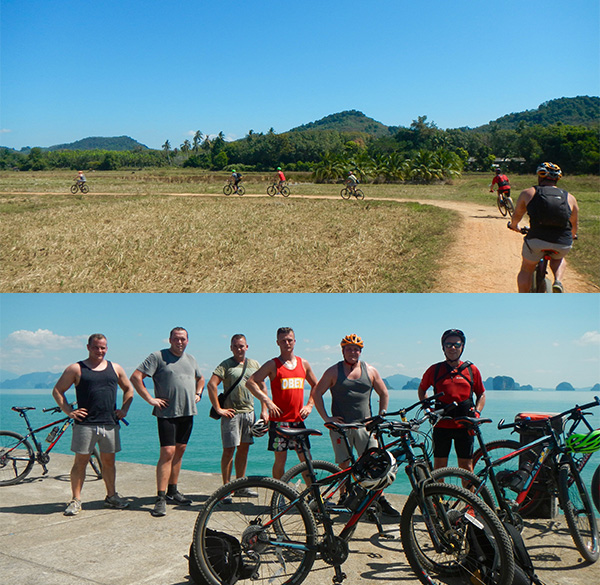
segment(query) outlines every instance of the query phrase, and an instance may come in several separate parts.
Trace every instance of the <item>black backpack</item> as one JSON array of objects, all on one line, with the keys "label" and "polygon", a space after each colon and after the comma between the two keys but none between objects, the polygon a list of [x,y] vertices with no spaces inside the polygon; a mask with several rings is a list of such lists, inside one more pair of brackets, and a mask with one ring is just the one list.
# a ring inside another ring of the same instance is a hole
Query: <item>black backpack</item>
[{"label": "black backpack", "polygon": [[[457,369],[455,375],[459,375],[467,381],[468,381],[471,389],[471,393],[469,398],[459,403],[453,408],[449,409],[447,415],[454,417],[470,416],[475,404],[473,397],[473,377],[472,362],[465,360]],[[436,387],[438,383],[450,376],[455,371],[449,368],[445,373],[440,375],[440,370],[444,364],[448,368],[446,362],[441,362],[436,365],[434,373],[434,380],[433,387],[435,392],[439,391]],[[436,408],[441,408],[446,405],[436,400]],[[469,373],[468,378],[463,372],[465,369]]]},{"label": "black backpack", "polygon": [[535,194],[527,207],[532,223],[545,227],[566,228],[568,227],[571,214],[571,210],[568,204],[568,192],[553,186],[537,186],[535,189]]},{"label": "black backpack", "polygon": [[[207,560],[223,585],[233,585],[240,579],[248,579],[253,575],[256,569],[256,564],[247,564],[243,562],[240,543],[236,538],[227,534],[206,528],[205,552]],[[210,585],[198,567],[194,541],[192,541],[189,551],[188,562],[189,575],[193,583],[197,585]]]}]

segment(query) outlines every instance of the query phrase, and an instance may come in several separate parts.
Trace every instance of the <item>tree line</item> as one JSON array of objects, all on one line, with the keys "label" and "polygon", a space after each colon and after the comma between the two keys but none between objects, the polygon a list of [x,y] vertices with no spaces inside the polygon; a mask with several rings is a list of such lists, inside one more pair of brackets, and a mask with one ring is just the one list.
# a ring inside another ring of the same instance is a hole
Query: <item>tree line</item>
[{"label": "tree line", "polygon": [[31,170],[72,169],[114,170],[153,167],[188,167],[216,171],[236,169],[242,172],[265,172],[281,166],[288,171],[310,171],[317,182],[334,182],[340,180],[351,170],[357,172],[362,180],[374,182],[396,182],[403,181],[428,182],[451,178],[465,171],[488,171],[499,161],[505,171],[515,173],[532,173],[540,162],[547,160],[558,163],[566,174],[598,174],[600,167],[599,125],[590,127],[567,125],[559,123],[546,126],[521,123],[514,129],[508,129],[492,122],[484,132],[467,128],[442,130],[422,115],[408,127],[397,127],[388,135],[375,137],[364,132],[309,129],[301,132],[275,133],[272,128],[266,133],[256,133],[251,130],[240,140],[227,142],[222,131],[216,136],[207,136],[200,131],[178,146],[173,146],[167,139],[160,150],[139,148],[127,151],[95,150],[46,150],[35,148],[23,153],[4,148],[0,150],[0,169]]}]

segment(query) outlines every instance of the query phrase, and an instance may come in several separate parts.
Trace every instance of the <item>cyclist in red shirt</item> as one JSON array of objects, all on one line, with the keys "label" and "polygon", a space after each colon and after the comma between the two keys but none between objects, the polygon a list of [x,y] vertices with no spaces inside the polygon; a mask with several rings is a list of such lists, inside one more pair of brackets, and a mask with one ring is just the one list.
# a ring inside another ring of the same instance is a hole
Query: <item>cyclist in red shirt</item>
[{"label": "cyclist in red shirt", "polygon": [[498,184],[498,202],[500,202],[503,196],[510,198],[511,188],[509,180],[507,176],[502,173],[501,169],[498,166],[496,169],[496,176],[494,177],[490,186],[490,192],[493,193],[494,191],[494,185]]},{"label": "cyclist in red shirt", "polygon": [[[279,479],[284,474],[288,449],[295,449],[300,460],[304,459],[300,446],[295,440],[281,437],[276,432],[276,427],[305,428],[304,421],[311,412],[314,403],[311,395],[304,405],[304,382],[308,382],[312,390],[317,385],[317,379],[308,361],[300,357],[294,355],[295,339],[294,331],[288,327],[282,327],[277,330],[277,344],[280,349],[280,355],[263,364],[246,382],[247,389],[262,402],[261,418],[269,423],[269,450],[274,452],[273,478]],[[270,380],[272,399],[261,389],[262,383],[268,376]]]},{"label": "cyclist in red shirt", "polygon": [[[419,400],[424,399],[429,388],[433,386],[433,394],[444,393],[439,399],[440,404],[450,404],[455,401],[458,405],[449,411],[447,416],[453,417],[464,416],[474,416],[478,417],[485,404],[485,390],[479,370],[472,363],[460,361],[466,341],[466,336],[461,330],[449,329],[442,336],[442,346],[446,361],[433,365],[425,372],[418,389]],[[434,469],[447,466],[451,446],[454,442],[459,467],[473,471],[473,437],[466,428],[462,427],[453,420],[446,418],[439,421],[433,429],[434,461]]]}]

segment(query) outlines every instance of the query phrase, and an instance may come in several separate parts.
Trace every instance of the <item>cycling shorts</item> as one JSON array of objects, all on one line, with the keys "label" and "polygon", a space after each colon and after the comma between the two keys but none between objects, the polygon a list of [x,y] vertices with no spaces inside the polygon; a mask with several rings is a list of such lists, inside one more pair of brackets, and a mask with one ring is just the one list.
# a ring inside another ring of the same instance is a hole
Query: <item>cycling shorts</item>
[{"label": "cycling shorts", "polygon": [[455,450],[458,458],[465,459],[470,459],[473,455],[474,437],[470,434],[468,429],[462,428],[441,428],[435,427],[433,430],[433,445],[434,457],[439,458],[447,458],[450,453],[452,442],[454,441]]},{"label": "cycling shorts", "polygon": [[183,417],[165,418],[157,418],[160,447],[170,446],[174,446],[178,444],[182,444],[187,445],[193,428],[193,416],[181,416]]},{"label": "cycling shorts", "polygon": [[538,239],[532,238],[534,239],[525,239],[523,244],[522,255],[524,259],[533,262],[538,262],[543,257],[547,250],[549,255],[553,259],[559,259],[563,258],[568,254],[572,247],[572,245],[562,245],[548,242]]}]

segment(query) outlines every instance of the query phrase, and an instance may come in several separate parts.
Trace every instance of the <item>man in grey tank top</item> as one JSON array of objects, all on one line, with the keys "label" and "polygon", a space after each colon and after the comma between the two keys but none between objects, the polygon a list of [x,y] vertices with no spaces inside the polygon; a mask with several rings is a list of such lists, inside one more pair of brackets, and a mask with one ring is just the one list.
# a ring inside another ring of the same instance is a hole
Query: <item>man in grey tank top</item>
[{"label": "man in grey tank top", "polygon": [[[380,375],[376,369],[360,359],[364,343],[359,336],[353,334],[345,336],[341,343],[343,360],[327,369],[313,390],[312,395],[315,407],[325,422],[344,423],[355,423],[372,416],[371,405],[371,396],[373,389],[379,397],[379,415],[385,415],[389,399],[388,391]],[[362,427],[355,429],[347,429],[346,433],[351,448],[355,449],[359,457],[366,449],[377,445],[376,440]],[[330,430],[331,437],[336,463],[345,470],[351,465],[350,455],[342,438],[337,432]],[[378,501],[384,514],[395,517],[400,516],[397,512],[382,495]],[[323,396],[329,389],[331,393],[331,416],[329,416],[325,407]]]}]

